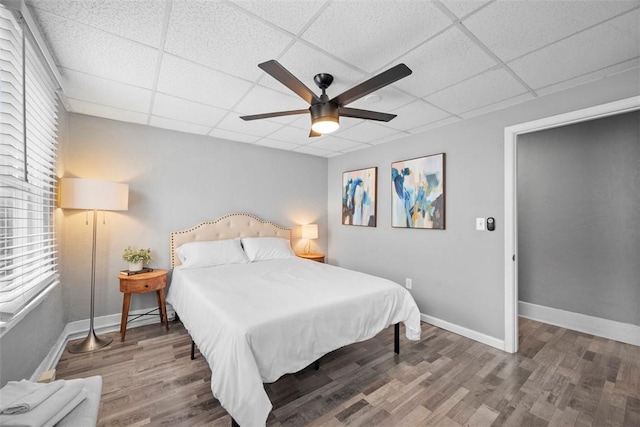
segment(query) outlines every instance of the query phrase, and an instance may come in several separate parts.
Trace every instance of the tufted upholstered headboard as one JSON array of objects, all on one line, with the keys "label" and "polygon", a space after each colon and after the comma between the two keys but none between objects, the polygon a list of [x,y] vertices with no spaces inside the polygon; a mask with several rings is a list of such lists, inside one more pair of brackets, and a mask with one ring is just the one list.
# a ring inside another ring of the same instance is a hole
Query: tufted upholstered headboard
[{"label": "tufted upholstered headboard", "polygon": [[180,261],[175,252],[178,247],[186,243],[198,241],[207,241],[229,239],[241,237],[279,237],[291,240],[291,230],[263,220],[249,214],[230,214],[213,221],[204,222],[186,230],[176,231],[170,233],[170,251],[171,267],[173,268],[180,265]]}]

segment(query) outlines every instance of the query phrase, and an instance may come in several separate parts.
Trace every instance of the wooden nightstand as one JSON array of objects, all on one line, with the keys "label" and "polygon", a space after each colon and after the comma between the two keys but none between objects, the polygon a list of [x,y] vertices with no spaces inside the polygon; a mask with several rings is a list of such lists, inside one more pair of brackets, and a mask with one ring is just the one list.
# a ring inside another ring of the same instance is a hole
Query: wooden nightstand
[{"label": "wooden nightstand", "polygon": [[311,253],[309,254],[297,254],[298,257],[304,258],[323,263],[325,262],[325,256],[324,254],[316,253]]},{"label": "wooden nightstand", "polygon": [[126,328],[128,321],[128,314],[130,306],[131,294],[152,292],[150,291],[156,291],[157,295],[158,307],[161,322],[168,331],[168,323],[164,290],[167,282],[167,270],[159,269],[155,269],[154,271],[146,273],[135,274],[129,276],[121,274],[117,277],[120,281],[120,291],[124,293],[122,314],[120,331],[121,335],[121,341],[125,341]]}]

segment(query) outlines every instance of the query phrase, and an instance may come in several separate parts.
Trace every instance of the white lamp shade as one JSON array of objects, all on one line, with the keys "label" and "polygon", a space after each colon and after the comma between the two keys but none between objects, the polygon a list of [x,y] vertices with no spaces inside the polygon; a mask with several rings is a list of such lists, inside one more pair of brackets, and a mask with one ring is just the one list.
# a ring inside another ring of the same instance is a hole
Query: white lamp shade
[{"label": "white lamp shade", "polygon": [[59,207],[64,209],[103,210],[124,211],[128,209],[128,185],[126,184],[98,180],[79,178],[61,178],[59,182]]},{"label": "white lamp shade", "polygon": [[318,237],[318,228],[317,224],[310,224],[306,225],[303,225],[301,234],[303,239],[317,239]]}]

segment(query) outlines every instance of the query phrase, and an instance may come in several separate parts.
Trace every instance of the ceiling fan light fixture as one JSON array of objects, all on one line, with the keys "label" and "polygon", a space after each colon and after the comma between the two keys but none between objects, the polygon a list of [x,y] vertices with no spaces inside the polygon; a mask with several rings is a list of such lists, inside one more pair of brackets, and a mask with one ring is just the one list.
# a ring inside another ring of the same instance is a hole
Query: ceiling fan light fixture
[{"label": "ceiling fan light fixture", "polygon": [[335,131],[339,128],[339,123],[337,118],[331,117],[323,117],[312,120],[312,125],[311,127],[313,131],[322,134],[326,134],[331,133]]},{"label": "ceiling fan light fixture", "polygon": [[336,131],[339,127],[339,116],[338,107],[331,103],[325,102],[327,103],[320,103],[312,105],[310,109],[311,113],[312,123],[311,127],[313,131],[322,134],[327,134]]}]

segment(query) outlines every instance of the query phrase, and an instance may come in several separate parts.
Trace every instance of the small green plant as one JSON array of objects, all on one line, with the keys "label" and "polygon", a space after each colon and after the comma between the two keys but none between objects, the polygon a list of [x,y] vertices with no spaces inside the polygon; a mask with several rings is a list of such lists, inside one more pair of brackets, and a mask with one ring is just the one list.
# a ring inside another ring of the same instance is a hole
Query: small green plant
[{"label": "small green plant", "polygon": [[123,251],[122,259],[130,263],[136,263],[141,262],[148,263],[151,259],[151,249],[142,249],[136,250],[129,246]]}]

